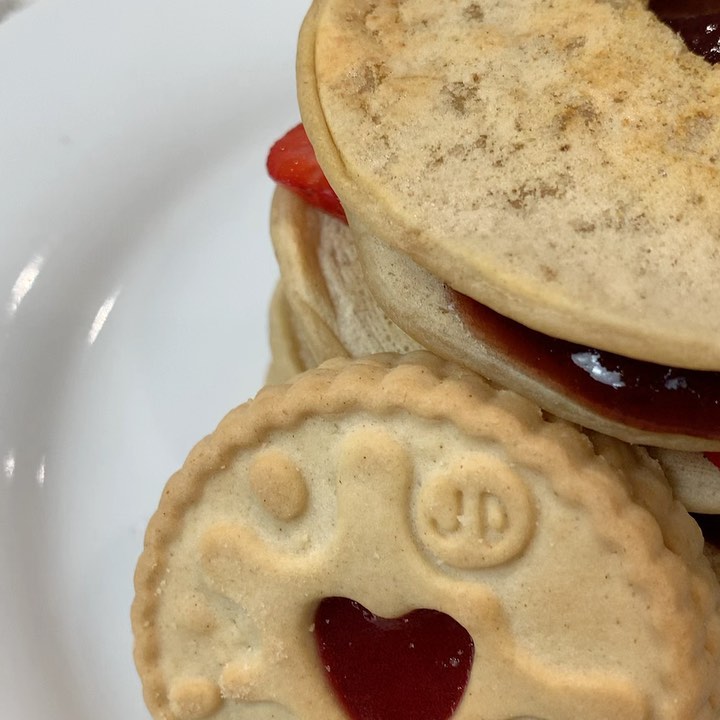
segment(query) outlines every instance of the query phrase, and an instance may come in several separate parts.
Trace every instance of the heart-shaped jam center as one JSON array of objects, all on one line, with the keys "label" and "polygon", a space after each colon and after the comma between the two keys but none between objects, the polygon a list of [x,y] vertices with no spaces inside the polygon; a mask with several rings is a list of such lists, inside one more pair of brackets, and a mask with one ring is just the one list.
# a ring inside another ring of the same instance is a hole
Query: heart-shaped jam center
[{"label": "heart-shaped jam center", "polygon": [[649,7],[655,14],[661,20],[681,36],[690,50],[712,64],[720,62],[720,0],[650,0]]},{"label": "heart-shaped jam center", "polygon": [[338,699],[352,720],[446,720],[452,716],[462,699],[471,671],[474,653],[474,646],[471,636],[459,623],[445,613],[428,609],[415,610],[401,617],[390,619],[378,617],[355,601],[339,597],[330,597],[322,600],[316,611],[314,631],[321,661]]}]

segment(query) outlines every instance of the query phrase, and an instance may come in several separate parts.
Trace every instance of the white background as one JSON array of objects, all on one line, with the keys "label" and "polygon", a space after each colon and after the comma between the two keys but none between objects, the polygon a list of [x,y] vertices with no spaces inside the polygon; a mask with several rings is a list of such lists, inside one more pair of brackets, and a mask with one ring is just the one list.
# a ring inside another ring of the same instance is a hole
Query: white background
[{"label": "white background", "polygon": [[263,169],[269,144],[298,121],[294,80],[294,55],[298,29],[308,3],[303,0],[37,0],[0,24],[0,718],[10,720],[142,720],[147,717],[133,665],[129,618],[133,572],[146,524],[168,476],[179,466],[193,443],[212,429],[227,410],[254,394],[261,386],[267,364],[267,304],[277,275],[267,229],[272,186]]}]

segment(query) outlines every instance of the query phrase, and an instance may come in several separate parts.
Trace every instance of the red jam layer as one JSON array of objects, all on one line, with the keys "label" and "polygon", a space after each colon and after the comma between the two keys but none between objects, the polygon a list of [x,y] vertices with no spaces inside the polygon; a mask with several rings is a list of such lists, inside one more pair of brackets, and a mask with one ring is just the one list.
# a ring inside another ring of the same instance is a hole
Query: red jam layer
[{"label": "red jam layer", "polygon": [[355,601],[339,597],[330,597],[322,600],[316,611],[314,631],[320,658],[336,696],[352,720],[448,720],[454,713],[462,698],[471,672],[474,654],[474,644],[468,632],[450,616],[436,610],[424,609],[415,610],[399,618],[389,619],[378,617]]},{"label": "red jam layer", "polygon": [[551,337],[530,329],[493,311],[468,297],[448,288],[449,300],[469,329],[480,341],[499,352],[513,358],[525,372],[602,416],[636,429],[662,434],[677,434],[716,440],[720,439],[720,373],[679,369],[636,360]]},{"label": "red jam layer", "polygon": [[712,64],[720,62],[720,0],[650,0],[649,9],[655,13],[657,17],[682,37],[685,43],[690,50]]}]

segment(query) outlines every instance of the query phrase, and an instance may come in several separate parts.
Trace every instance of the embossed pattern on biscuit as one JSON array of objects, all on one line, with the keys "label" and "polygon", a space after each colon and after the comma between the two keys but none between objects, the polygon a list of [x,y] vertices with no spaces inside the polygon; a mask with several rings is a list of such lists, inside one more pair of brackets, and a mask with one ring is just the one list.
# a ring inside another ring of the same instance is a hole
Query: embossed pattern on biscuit
[{"label": "embossed pattern on biscuit", "polygon": [[214,434],[198,445],[169,485],[148,530],[146,549],[138,565],[133,613],[137,661],[147,703],[156,718],[344,720],[348,717],[335,697],[319,658],[312,626],[318,604],[326,597],[348,597],[382,617],[399,617],[418,607],[438,610],[460,623],[474,639],[475,655],[465,694],[453,719],[500,720],[528,717],[558,720],[657,717],[672,720],[715,717],[718,709],[718,592],[691,519],[673,499],[658,470],[644,454],[608,440],[589,440],[567,424],[546,421],[535,407],[511,393],[494,390],[478,377],[422,353],[406,357],[381,356],[354,362],[336,360],[285,385],[270,388],[226,417]]}]

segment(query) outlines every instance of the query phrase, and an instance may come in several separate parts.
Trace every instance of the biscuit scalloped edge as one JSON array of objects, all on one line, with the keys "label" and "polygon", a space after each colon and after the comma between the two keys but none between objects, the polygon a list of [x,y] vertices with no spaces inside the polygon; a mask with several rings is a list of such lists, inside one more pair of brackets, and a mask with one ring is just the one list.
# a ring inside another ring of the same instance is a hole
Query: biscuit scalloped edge
[{"label": "biscuit scalloped edge", "polygon": [[663,602],[653,602],[648,610],[648,620],[656,629],[662,648],[657,659],[663,698],[654,698],[657,717],[681,720],[715,718],[720,708],[720,625],[718,584],[703,555],[701,534],[680,504],[674,501],[655,463],[642,451],[597,435],[590,439],[565,421],[548,420],[536,406],[511,392],[494,388],[475,374],[421,351],[404,356],[385,354],[353,361],[335,359],[284,384],[263,388],[254,399],[227,414],[214,433],[195,445],[182,468],[169,479],[158,509],[148,525],[144,549],[135,574],[136,595],[131,612],[136,641],[134,657],[143,682],[145,701],[155,718],[173,718],[167,682],[159,667],[160,647],[154,622],[162,595],[164,577],[173,542],[181,535],[185,513],[201,499],[206,482],[241,450],[264,442],[273,429],[293,427],[314,416],[363,411],[382,416],[403,411],[424,419],[450,421],[462,431],[474,435],[491,432],[501,439],[521,434],[529,455],[552,456],[562,469],[560,481],[553,480],[553,492],[589,511],[595,530],[612,545],[622,538],[621,550],[636,576],[631,580],[635,593],[663,596]]}]

